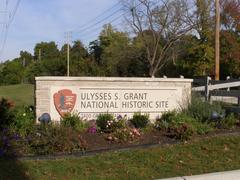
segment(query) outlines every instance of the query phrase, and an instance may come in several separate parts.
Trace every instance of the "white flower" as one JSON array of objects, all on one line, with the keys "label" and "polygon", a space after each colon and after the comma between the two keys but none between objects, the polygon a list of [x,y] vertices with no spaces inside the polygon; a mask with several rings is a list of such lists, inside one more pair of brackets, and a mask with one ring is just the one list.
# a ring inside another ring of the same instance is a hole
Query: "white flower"
[{"label": "white flower", "polygon": [[23,116],[26,116],[26,113],[23,113]]}]

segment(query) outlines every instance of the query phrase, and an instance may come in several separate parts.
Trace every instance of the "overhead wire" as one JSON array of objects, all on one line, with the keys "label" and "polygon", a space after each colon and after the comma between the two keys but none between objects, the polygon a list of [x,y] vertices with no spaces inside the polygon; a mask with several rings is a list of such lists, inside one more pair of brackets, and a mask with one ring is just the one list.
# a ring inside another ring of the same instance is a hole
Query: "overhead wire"
[{"label": "overhead wire", "polygon": [[[3,29],[3,33],[5,28],[5,31],[3,39],[2,46],[0,52],[0,60],[2,57],[3,53],[6,43],[8,35],[9,29],[10,26],[14,18],[18,8],[20,4],[21,0],[17,0],[17,2],[13,10],[13,13],[9,13],[8,19],[8,23],[7,21],[4,28]],[[7,12],[9,0],[6,0],[6,12]]]},{"label": "overhead wire", "polygon": [[5,2],[5,10],[4,10],[6,13],[4,15],[3,27],[1,32],[1,36],[0,37],[1,37],[1,41],[0,42],[1,42],[0,57],[0,62],[2,61],[1,59],[3,52],[3,50],[6,42],[5,38],[6,39],[8,32],[7,19],[8,11],[7,13],[8,7],[8,5],[9,1],[7,0]]},{"label": "overhead wire", "polygon": [[[119,9],[113,13],[112,13],[108,16],[92,25],[88,25],[90,26],[85,28],[80,32],[79,30],[73,33],[80,34],[80,36],[83,36],[84,34],[84,38],[81,38],[81,40],[90,39],[86,37],[89,37],[89,34],[94,34],[94,38],[99,32],[97,32],[97,30],[102,27],[99,27],[99,26],[94,28],[94,26],[95,26],[103,22],[104,22],[111,17],[115,15],[115,13],[119,12],[123,10],[122,8]],[[112,23],[116,21],[129,12],[126,12],[121,14],[120,15],[113,19],[105,23],[106,24]],[[134,6],[134,8],[135,8],[142,4],[141,1],[140,3]],[[102,24],[100,25],[102,26]],[[92,29],[93,28],[95,29]],[[85,35],[86,34],[88,35]]]},{"label": "overhead wire", "polygon": [[[93,29],[90,29],[90,30],[79,33],[75,33],[78,34],[80,34],[82,36],[86,34],[88,34],[94,32],[95,32],[101,28],[102,28],[102,23],[101,25]],[[115,18],[107,22],[109,24],[114,22],[121,18],[123,15],[122,13],[120,16],[118,16]]]},{"label": "overhead wire", "polygon": [[[92,21],[93,24],[94,22],[95,21],[107,13],[108,13],[112,10],[119,5],[120,5],[120,2],[118,2],[112,6],[109,8],[108,8],[101,13],[97,16],[90,20],[90,25]],[[80,26],[82,27],[78,29],[80,29],[85,28],[83,27],[89,26],[89,22],[87,23],[86,23]],[[72,31],[74,31],[73,29]]]},{"label": "overhead wire", "polygon": [[111,17],[117,13],[123,10],[121,8],[117,10],[112,13],[103,19],[98,21],[95,23],[84,28],[80,29],[77,31],[74,32],[77,33],[78,33],[88,30],[88,29],[93,27],[103,22]]}]

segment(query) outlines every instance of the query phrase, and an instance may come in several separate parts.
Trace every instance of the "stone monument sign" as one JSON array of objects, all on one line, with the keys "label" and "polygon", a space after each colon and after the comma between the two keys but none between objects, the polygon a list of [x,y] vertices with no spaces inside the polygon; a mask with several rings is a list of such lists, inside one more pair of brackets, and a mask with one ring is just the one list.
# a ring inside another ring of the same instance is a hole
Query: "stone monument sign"
[{"label": "stone monument sign", "polygon": [[49,113],[53,121],[59,121],[64,114],[71,112],[78,112],[81,117],[88,120],[95,119],[99,113],[111,113],[116,116],[120,115],[130,117],[136,112],[140,112],[144,114],[149,114],[150,119],[154,120],[164,112],[167,111],[181,108],[187,105],[191,96],[191,79],[171,78],[140,78],[96,77],[36,77],[36,86],[35,90],[36,100],[36,114],[38,119],[43,113]]}]

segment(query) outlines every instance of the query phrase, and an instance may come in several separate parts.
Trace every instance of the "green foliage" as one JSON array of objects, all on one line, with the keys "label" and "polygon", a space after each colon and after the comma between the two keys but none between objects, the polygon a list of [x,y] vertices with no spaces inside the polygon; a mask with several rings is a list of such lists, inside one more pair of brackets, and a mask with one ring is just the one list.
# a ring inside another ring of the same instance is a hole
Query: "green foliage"
[{"label": "green foliage", "polygon": [[225,118],[221,120],[218,122],[220,124],[216,125],[220,128],[227,129],[233,129],[236,125],[238,121],[236,117],[235,118],[234,114],[230,113],[232,114],[230,114]]},{"label": "green foliage", "polygon": [[99,128],[103,131],[112,131],[113,127],[114,117],[112,114],[107,113],[105,114],[99,114],[97,117],[96,123]]},{"label": "green foliage", "polygon": [[13,122],[14,118],[14,115],[12,110],[13,104],[13,103],[8,100],[4,98],[3,97],[0,101],[0,129],[4,128],[5,127],[9,127],[9,125]]},{"label": "green foliage", "polygon": [[213,131],[214,129],[211,125],[211,123],[203,122],[199,122],[195,120],[196,121],[192,121],[192,124],[194,128],[195,129],[197,134],[202,135],[206,134]]},{"label": "green foliage", "polygon": [[18,133],[22,136],[24,137],[28,135],[34,129],[35,121],[34,111],[32,107],[20,107],[14,110],[14,120],[12,124],[11,123],[11,128],[12,128]]},{"label": "green foliage", "polygon": [[195,133],[194,130],[193,126],[191,124],[183,123],[177,123],[173,124],[168,130],[168,134],[169,132],[168,136],[173,137],[173,138],[181,140],[181,141],[190,140],[193,134]]},{"label": "green foliage", "polygon": [[63,116],[60,121],[62,126],[67,127],[69,127],[79,131],[82,131],[86,129],[87,128],[87,124],[80,118],[79,113],[75,112],[71,113],[68,113]]},{"label": "green foliage", "polygon": [[132,120],[131,118],[130,121],[136,128],[145,128],[148,124],[150,122],[149,117],[149,115],[147,114],[142,115],[141,113],[134,113]]},{"label": "green foliage", "polygon": [[49,124],[51,125],[44,125],[36,126],[36,129],[32,132],[30,141],[29,142],[29,146],[31,153],[39,155],[59,153],[60,152],[66,152],[70,153],[75,150],[82,150],[86,148],[86,144],[85,142],[80,135],[78,131],[77,131],[72,128],[54,125]]},{"label": "green foliage", "polygon": [[163,131],[167,132],[168,135],[177,139],[183,140],[187,140],[191,138],[192,135],[196,133],[199,134],[205,134],[211,131],[212,129],[210,125],[210,124],[200,122],[186,114],[181,112],[179,113],[178,113],[175,111],[171,111],[163,114],[161,118],[156,120],[155,125],[156,128]]},{"label": "green foliage", "polygon": [[99,114],[97,117],[96,123],[98,127],[99,127],[101,131],[109,133],[115,131],[117,129],[121,128],[125,126],[125,120],[121,118],[122,119],[115,119],[113,115],[113,114],[106,113],[104,114]]},{"label": "green foliage", "polygon": [[224,114],[224,110],[221,105],[220,103],[215,102],[211,104],[208,102],[207,102],[200,98],[200,96],[193,96],[192,99],[191,103],[188,107],[188,108],[184,110],[185,113],[197,120],[202,122],[206,122],[210,120],[212,111],[213,112],[217,112],[219,114]]},{"label": "green foliage", "polygon": [[18,84],[22,82],[24,71],[23,72],[23,67],[21,63],[18,59],[15,59],[11,61],[6,61],[3,66],[0,72],[2,76],[2,78],[0,80],[0,85],[14,84]]}]

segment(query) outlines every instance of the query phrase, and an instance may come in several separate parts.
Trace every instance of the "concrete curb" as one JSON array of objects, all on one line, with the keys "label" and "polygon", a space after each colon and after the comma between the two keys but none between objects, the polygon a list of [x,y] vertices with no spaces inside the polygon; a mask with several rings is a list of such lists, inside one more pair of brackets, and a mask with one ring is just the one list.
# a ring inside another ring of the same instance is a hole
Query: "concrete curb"
[{"label": "concrete curb", "polygon": [[176,177],[172,178],[162,179],[160,180],[240,180],[240,170],[235,170],[233,171],[229,171],[213,173],[199,175],[191,176]]}]

